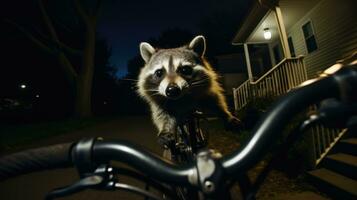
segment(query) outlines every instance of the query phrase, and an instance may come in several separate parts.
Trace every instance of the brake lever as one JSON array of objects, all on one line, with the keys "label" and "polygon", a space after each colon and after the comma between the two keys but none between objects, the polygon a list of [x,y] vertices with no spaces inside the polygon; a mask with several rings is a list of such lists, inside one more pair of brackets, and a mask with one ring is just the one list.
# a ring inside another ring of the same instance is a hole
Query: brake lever
[{"label": "brake lever", "polygon": [[80,180],[68,186],[63,187],[52,190],[51,192],[46,195],[45,200],[52,200],[56,198],[67,196],[81,191],[87,189],[113,190],[117,189],[116,188],[116,185],[118,182],[113,173],[113,168],[106,165],[101,165],[103,166],[98,167],[93,173],[81,178]]}]

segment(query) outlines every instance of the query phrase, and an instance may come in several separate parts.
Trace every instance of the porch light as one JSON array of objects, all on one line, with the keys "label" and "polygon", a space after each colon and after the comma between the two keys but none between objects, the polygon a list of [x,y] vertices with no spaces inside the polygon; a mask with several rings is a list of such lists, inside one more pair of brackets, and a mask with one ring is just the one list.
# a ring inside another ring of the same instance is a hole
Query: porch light
[{"label": "porch light", "polygon": [[272,36],[270,31],[269,28],[264,28],[264,39],[269,40],[271,39],[271,35]]}]

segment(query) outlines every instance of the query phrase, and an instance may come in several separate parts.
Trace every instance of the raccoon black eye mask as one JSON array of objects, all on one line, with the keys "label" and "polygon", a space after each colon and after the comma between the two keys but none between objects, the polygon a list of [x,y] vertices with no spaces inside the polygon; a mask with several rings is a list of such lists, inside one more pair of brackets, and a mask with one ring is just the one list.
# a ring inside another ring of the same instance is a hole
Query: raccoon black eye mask
[{"label": "raccoon black eye mask", "polygon": [[195,37],[188,45],[180,47],[168,49],[156,49],[148,43],[144,42],[140,43],[140,52],[145,64],[140,72],[137,85],[138,87],[137,93],[150,105],[152,115],[152,119],[158,130],[158,135],[167,134],[175,134],[178,123],[195,109],[208,109],[213,111],[224,120],[225,124],[236,124],[240,121],[232,115],[228,109],[223,91],[217,80],[217,75],[208,62],[204,58],[206,47],[206,42],[204,37],[200,35]]}]

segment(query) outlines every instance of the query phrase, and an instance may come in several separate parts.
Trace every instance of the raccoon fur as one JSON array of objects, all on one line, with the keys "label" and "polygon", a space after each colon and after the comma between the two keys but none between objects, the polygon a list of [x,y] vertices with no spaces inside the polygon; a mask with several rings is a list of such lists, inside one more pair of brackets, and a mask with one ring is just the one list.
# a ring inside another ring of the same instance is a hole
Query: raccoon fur
[{"label": "raccoon fur", "polygon": [[140,53],[145,62],[145,66],[141,70],[139,76],[137,85],[139,95],[150,105],[153,121],[158,130],[158,135],[169,134],[175,134],[178,124],[196,109],[204,110],[208,109],[214,112],[223,119],[226,124],[230,125],[239,124],[239,120],[232,115],[228,109],[222,88],[217,81],[218,77],[208,62],[205,60],[204,55],[206,48],[205,38],[202,36],[196,36],[188,45],[176,48],[166,49],[156,49],[148,43],[144,42],[140,43]]}]

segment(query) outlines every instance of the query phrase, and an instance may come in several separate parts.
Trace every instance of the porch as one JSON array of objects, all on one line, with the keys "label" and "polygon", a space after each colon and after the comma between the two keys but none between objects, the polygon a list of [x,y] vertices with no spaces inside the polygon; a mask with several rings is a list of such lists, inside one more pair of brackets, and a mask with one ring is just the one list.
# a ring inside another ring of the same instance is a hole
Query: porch
[{"label": "porch", "polygon": [[[304,0],[300,1],[276,0],[260,0],[255,4],[241,27],[234,38],[232,44],[244,46],[248,78],[245,82],[233,89],[234,103],[235,110],[238,111],[246,107],[249,103],[258,98],[277,97],[283,95],[301,84],[308,79],[307,69],[304,60],[305,55],[296,55],[293,42],[286,32],[292,27],[321,1],[319,0]],[[321,126],[316,126],[311,128],[310,149],[311,168],[315,168],[344,134],[346,130],[334,130]]]}]

